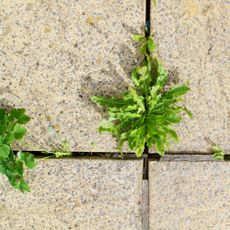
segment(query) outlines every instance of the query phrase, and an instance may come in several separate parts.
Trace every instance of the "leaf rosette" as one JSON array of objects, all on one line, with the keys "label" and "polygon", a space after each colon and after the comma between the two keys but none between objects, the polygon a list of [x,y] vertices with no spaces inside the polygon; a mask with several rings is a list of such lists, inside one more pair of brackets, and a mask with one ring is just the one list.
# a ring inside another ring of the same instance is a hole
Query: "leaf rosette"
[{"label": "leaf rosette", "polygon": [[123,144],[127,141],[129,148],[135,152],[137,157],[141,157],[146,144],[150,150],[154,145],[158,154],[164,155],[165,151],[170,145],[171,141],[178,141],[178,135],[172,125],[182,122],[183,113],[187,113],[192,118],[192,113],[184,106],[180,105],[183,99],[183,95],[187,93],[190,89],[187,82],[178,86],[174,86],[169,89],[166,89],[166,85],[168,80],[168,74],[159,60],[154,54],[156,46],[151,36],[147,37],[140,35],[134,35],[133,40],[140,43],[140,52],[145,56],[141,66],[136,67],[132,72],[132,80],[133,84],[126,92],[121,95],[116,97],[96,96],[92,96],[92,101],[101,106],[106,108],[108,112],[108,119],[101,122],[99,129],[100,132],[109,132],[117,138],[119,151],[122,151]]}]

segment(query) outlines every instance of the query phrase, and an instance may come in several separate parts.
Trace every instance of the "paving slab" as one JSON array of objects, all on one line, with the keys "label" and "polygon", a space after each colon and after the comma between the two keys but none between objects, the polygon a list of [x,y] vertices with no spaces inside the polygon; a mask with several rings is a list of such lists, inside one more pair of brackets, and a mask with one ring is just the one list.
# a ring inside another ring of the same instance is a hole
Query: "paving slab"
[{"label": "paving slab", "polygon": [[149,185],[150,203],[149,205],[150,209],[149,214],[150,230],[183,230],[206,229],[210,230],[223,229],[230,230],[230,162],[218,162],[210,161],[206,162],[202,161],[193,162],[184,160],[185,161],[161,161],[159,162],[153,161],[149,163]]},{"label": "paving slab", "polygon": [[9,230],[16,230],[20,229],[25,230],[42,230],[46,229],[57,230],[74,229],[81,230],[90,230],[105,229],[111,230],[115,229],[138,230],[142,229],[142,209],[141,205],[142,193],[142,160],[109,160],[69,159],[57,160],[39,160],[37,168],[27,173],[26,177],[31,187],[32,192],[24,194],[11,188],[8,184],[7,180],[1,176],[0,185],[0,208],[1,212],[0,219],[0,229]]},{"label": "paving slab", "polygon": [[86,1],[82,0],[2,0],[0,10],[0,106],[9,107],[25,107],[32,119],[28,126],[29,130],[27,139],[23,146],[24,149],[39,150],[56,146],[64,139],[70,142],[73,151],[116,151],[115,140],[108,135],[101,135],[97,133],[97,128],[101,119],[105,114],[90,101],[92,95],[112,95],[119,94],[126,89],[130,80],[129,72],[138,61],[135,44],[131,40],[131,34],[142,33],[145,15],[144,7],[145,1],[139,0],[128,0],[124,1],[116,0],[90,0]]},{"label": "paving slab", "polygon": [[158,47],[158,54],[169,71],[171,84],[183,82],[189,80],[191,88],[191,92],[186,97],[184,104],[192,111],[194,116],[193,121],[186,117],[184,122],[176,127],[181,138],[181,142],[172,147],[170,151],[189,151],[206,152],[210,150],[210,143],[205,139],[208,138],[220,145],[226,150],[230,150],[230,70],[230,64],[229,60],[230,52],[229,48],[230,38],[230,6],[229,1],[197,0],[158,0],[156,7],[152,6],[151,17],[152,31],[155,35]]}]

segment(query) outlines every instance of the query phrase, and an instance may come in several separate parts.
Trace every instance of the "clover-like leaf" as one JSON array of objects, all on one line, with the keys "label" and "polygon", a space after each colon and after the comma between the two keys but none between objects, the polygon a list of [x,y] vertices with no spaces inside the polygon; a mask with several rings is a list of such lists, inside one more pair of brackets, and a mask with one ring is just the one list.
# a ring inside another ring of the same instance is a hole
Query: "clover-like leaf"
[{"label": "clover-like leaf", "polygon": [[14,128],[14,138],[17,140],[19,140],[23,138],[26,133],[27,130],[25,130],[27,129],[17,124]]},{"label": "clover-like leaf", "polygon": [[8,157],[10,153],[10,146],[6,144],[2,144],[1,146],[0,144],[0,159],[3,159],[8,158]]},{"label": "clover-like leaf", "polygon": [[15,155],[12,149],[11,150],[11,145],[17,140],[21,140],[26,133],[26,128],[22,125],[27,123],[30,119],[25,113],[25,109],[17,109],[15,108],[10,111],[0,108],[0,173],[6,175],[10,183],[13,187],[22,191],[29,191],[29,185],[25,182],[24,177],[24,168],[25,164],[28,168],[35,168],[35,163],[33,154],[28,153],[24,153]]},{"label": "clover-like leaf", "polygon": [[33,169],[36,165],[34,155],[30,153],[26,152],[19,152],[18,156],[21,161],[23,161],[28,168]]}]

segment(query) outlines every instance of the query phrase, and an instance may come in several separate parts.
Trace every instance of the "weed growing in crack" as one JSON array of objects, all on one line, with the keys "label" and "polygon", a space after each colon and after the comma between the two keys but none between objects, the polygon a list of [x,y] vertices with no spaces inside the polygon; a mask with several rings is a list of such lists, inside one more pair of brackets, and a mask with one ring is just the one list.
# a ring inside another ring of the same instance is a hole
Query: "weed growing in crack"
[{"label": "weed growing in crack", "polygon": [[[69,143],[67,141],[63,141],[60,146],[59,148],[55,148],[51,151],[43,151],[44,154],[52,154],[57,158],[63,157],[67,157],[72,156],[72,152],[71,152]],[[46,157],[49,158],[51,157]]]},{"label": "weed growing in crack", "polygon": [[99,129],[99,132],[109,132],[117,138],[118,143],[117,147],[121,153],[124,142],[128,142],[128,145],[131,150],[135,151],[137,157],[141,157],[146,144],[150,150],[154,145],[158,155],[159,153],[162,157],[172,141],[178,141],[178,136],[173,127],[174,124],[181,122],[183,113],[187,113],[192,118],[192,113],[184,106],[181,105],[182,98],[190,89],[187,83],[177,86],[172,87],[169,89],[165,87],[168,79],[168,74],[161,62],[154,52],[156,49],[156,44],[151,36],[134,35],[132,39],[140,44],[140,52],[143,56],[143,60],[140,66],[136,67],[132,72],[132,81],[133,83],[126,92],[118,96],[109,97],[101,96],[93,96],[92,101],[108,110],[108,119],[101,122]]},{"label": "weed growing in crack", "polygon": [[224,160],[224,158],[225,154],[223,150],[219,145],[213,144],[211,147],[212,153],[212,157],[216,160]]}]

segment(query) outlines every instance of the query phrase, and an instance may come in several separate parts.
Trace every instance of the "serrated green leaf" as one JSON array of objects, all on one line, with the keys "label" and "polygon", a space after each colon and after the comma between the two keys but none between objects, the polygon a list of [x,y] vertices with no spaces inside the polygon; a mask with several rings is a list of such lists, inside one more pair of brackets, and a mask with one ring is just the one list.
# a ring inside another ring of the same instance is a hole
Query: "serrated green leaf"
[{"label": "serrated green leaf", "polygon": [[173,98],[181,96],[187,93],[190,89],[187,85],[183,85],[175,87],[170,90],[165,94],[165,98]]},{"label": "serrated green leaf", "polygon": [[106,121],[102,121],[100,124],[99,128],[99,132],[107,131],[108,132],[115,133],[114,124],[112,122]]},{"label": "serrated green leaf", "polygon": [[158,67],[158,75],[156,85],[157,85],[161,88],[163,88],[165,85],[168,79],[168,74],[167,72],[161,64],[159,64]]},{"label": "serrated green leaf", "polygon": [[144,112],[145,110],[144,102],[144,98],[142,96],[138,95],[137,91],[133,88],[130,88],[129,91],[131,96],[134,102],[135,101],[137,103],[138,107],[138,113]]},{"label": "serrated green leaf", "polygon": [[110,107],[121,107],[125,105],[130,104],[131,101],[127,99],[126,100],[118,98],[112,97],[97,96],[93,96],[91,99],[92,101],[101,106]]}]

